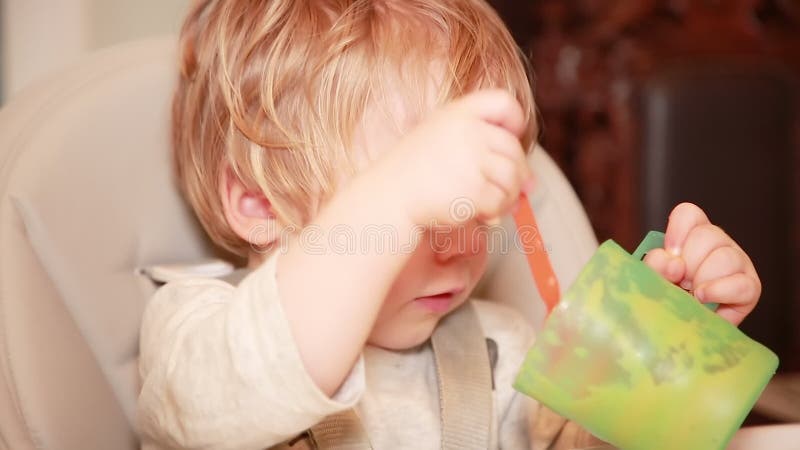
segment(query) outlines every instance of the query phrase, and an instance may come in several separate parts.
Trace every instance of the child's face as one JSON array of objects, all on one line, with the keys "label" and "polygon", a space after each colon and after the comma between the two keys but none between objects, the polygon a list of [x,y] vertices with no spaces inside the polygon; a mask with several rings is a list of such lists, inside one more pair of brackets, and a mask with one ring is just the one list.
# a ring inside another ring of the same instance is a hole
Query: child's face
[{"label": "child's face", "polygon": [[464,227],[426,231],[418,246],[392,286],[384,302],[368,340],[368,344],[391,349],[406,349],[420,344],[429,338],[441,318],[464,303],[485,271],[487,259],[486,230],[471,223]]},{"label": "child's face", "polygon": [[[367,343],[375,346],[392,349],[406,349],[420,344],[429,338],[441,318],[464,303],[485,271],[487,259],[487,228],[474,222],[461,227],[441,227],[425,231],[412,255],[394,283],[385,299]],[[396,124],[381,114],[372,114],[359,131],[359,138],[369,159],[373,160],[389,149],[393,148],[402,135],[396,128]],[[400,117],[400,127],[407,130],[415,120],[404,116],[399,104],[393,113]]]}]

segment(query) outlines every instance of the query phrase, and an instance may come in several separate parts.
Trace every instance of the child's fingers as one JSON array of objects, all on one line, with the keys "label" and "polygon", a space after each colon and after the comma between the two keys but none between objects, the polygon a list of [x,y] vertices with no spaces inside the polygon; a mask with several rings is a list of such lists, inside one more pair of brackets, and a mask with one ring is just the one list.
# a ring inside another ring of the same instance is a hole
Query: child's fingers
[{"label": "child's fingers", "polygon": [[517,136],[503,127],[487,123],[482,123],[479,130],[491,150],[517,162],[521,162],[525,161],[525,154],[521,142]]},{"label": "child's fingers", "polygon": [[685,242],[690,232],[696,227],[701,225],[710,223],[709,219],[701,209],[695,205],[690,203],[681,203],[674,208],[670,214],[665,235],[665,248],[674,255],[681,255]]},{"label": "child's fingers", "polygon": [[503,201],[503,210],[510,208],[512,202],[518,198],[523,180],[520,179],[519,165],[515,162],[499,155],[495,153],[490,153],[485,156],[481,166],[481,172],[488,182],[499,188],[504,192],[506,197]]},{"label": "child's fingers", "polygon": [[517,192],[521,189],[528,191],[531,187],[533,182],[532,177],[532,172],[528,164],[520,142],[517,138],[506,130],[499,127],[487,124],[485,132],[492,155],[498,157],[507,159],[515,168],[513,175],[520,185],[516,190]]},{"label": "child's fingers", "polygon": [[490,225],[498,223],[498,217],[505,213],[511,207],[511,203],[507,194],[502,188],[492,183],[489,183],[481,190],[479,198],[475,207],[475,217],[479,221]]},{"label": "child's fingers", "polygon": [[716,314],[718,315],[733,325],[738,326],[744,319],[748,315],[751,308],[745,313],[741,312],[742,308],[740,307],[731,307],[722,305],[716,310]]},{"label": "child's fingers", "polygon": [[525,116],[521,106],[514,96],[505,90],[497,89],[490,89],[477,91],[464,96],[454,102],[453,107],[468,113],[494,125],[502,127],[519,137],[523,134],[526,128]]},{"label": "child's fingers", "polygon": [[744,273],[736,273],[722,278],[717,279],[698,285],[693,294],[701,301],[705,303],[714,303],[725,304],[729,306],[739,306],[748,307],[747,313],[755,306],[755,301],[760,295],[762,289],[758,280]]},{"label": "child's fingers", "polygon": [[685,270],[685,264],[681,258],[672,255],[663,249],[655,249],[648,252],[644,259],[645,263],[669,281],[673,283],[678,283],[683,279]]},{"label": "child's fingers", "polygon": [[484,154],[481,170],[483,175],[493,184],[501,188],[509,196],[504,203],[503,209],[507,211],[512,209],[521,191],[529,191],[533,182],[532,173],[527,163],[520,141],[513,135],[503,128],[486,123],[482,131],[491,151]]},{"label": "child's fingers", "polygon": [[522,146],[518,138],[504,129],[494,125],[486,124],[486,126],[481,130],[492,153],[499,157],[507,158],[513,164],[516,169],[514,173],[521,182],[527,182],[531,177],[531,172],[528,166]]},{"label": "child's fingers", "polygon": [[686,264],[686,271],[685,278],[693,282],[700,266],[707,257],[718,248],[727,247],[732,247],[734,244],[732,239],[722,230],[718,227],[709,223],[705,223],[694,227],[688,234],[686,238],[681,252],[681,256]]},{"label": "child's fingers", "polygon": [[751,312],[761,291],[760,283],[749,275],[742,273],[738,273],[708,282],[698,286],[694,293],[697,298],[704,303],[719,303],[717,313],[736,326]]},{"label": "child's fingers", "polygon": [[701,262],[694,275],[691,279],[694,286],[700,286],[713,280],[723,278],[738,273],[742,273],[746,274],[749,263],[742,251],[737,248],[729,246],[723,246],[715,249]]}]

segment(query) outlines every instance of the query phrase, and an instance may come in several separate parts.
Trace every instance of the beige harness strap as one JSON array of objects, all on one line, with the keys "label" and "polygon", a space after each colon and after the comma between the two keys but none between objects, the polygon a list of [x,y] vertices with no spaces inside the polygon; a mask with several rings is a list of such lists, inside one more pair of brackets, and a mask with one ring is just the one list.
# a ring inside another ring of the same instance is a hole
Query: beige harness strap
[{"label": "beige harness strap", "polygon": [[489,449],[491,435],[493,411],[492,386],[492,375],[487,346],[477,315],[472,304],[467,303],[442,320],[432,338],[438,376],[442,430],[442,449]]},{"label": "beige harness strap", "polygon": [[309,429],[310,438],[312,442],[312,448],[324,450],[363,450],[372,448],[361,421],[354,410],[350,409],[327,417],[322,421]]}]

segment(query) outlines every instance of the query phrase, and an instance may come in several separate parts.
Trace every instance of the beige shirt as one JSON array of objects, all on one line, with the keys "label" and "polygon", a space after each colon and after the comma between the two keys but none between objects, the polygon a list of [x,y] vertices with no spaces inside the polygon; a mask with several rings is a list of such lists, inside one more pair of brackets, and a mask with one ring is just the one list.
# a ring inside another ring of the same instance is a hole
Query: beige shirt
[{"label": "beige shirt", "polygon": [[[187,448],[218,449],[263,449],[292,438],[330,414],[354,407],[363,421],[374,449],[407,448],[435,449],[440,447],[440,425],[437,382],[433,354],[429,343],[400,353],[368,346],[340,389],[331,399],[321,392],[305,370],[282,310],[275,283],[276,257],[272,257],[235,287],[215,279],[188,279],[169,283],[158,291],[145,311],[140,342],[140,370],[142,388],[138,404],[138,418],[146,449]],[[493,448],[520,449],[529,447],[529,415],[536,403],[511,388],[513,380],[533,337],[532,328],[508,307],[488,302],[474,301],[484,334],[498,344],[498,360],[495,370]]]}]

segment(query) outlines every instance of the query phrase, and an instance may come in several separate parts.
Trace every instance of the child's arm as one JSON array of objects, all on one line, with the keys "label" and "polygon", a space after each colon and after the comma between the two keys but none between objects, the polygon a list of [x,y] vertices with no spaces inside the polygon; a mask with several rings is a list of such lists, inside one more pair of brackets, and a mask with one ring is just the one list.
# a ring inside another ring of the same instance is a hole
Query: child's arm
[{"label": "child's arm", "polygon": [[[383,301],[394,280],[413,253],[407,246],[420,236],[416,234],[434,222],[443,225],[451,225],[473,219],[469,217],[451,217],[450,211],[456,199],[465,198],[472,202],[477,218],[490,219],[508,210],[516,200],[523,185],[530,177],[518,137],[525,127],[523,111],[513,97],[502,91],[483,91],[466,96],[435,112],[382,157],[333,197],[311,224],[326,238],[334,228],[345,226],[355,240],[355,252],[338,252],[327,246],[327,239],[319,239],[323,246],[310,253],[297,236],[291,239],[287,253],[278,259],[277,277],[281,302],[307,371],[321,389],[329,395],[336,391],[353,366],[367,340]],[[407,252],[380,251],[359,238],[368,225],[390,226]]]},{"label": "child's arm", "polygon": [[703,303],[719,303],[717,313],[730,322],[737,325],[753,310],[761,294],[761,283],[751,260],[741,247],[719,227],[711,223],[703,211],[695,205],[688,203],[682,203],[674,208],[669,217],[665,238],[665,248],[652,251],[647,254],[645,262],[672,282],[691,292]]},{"label": "child's arm", "polygon": [[275,279],[275,257],[270,257],[236,287],[215,279],[188,279],[171,282],[158,290],[145,309],[140,338],[139,368],[142,384],[138,401],[137,422],[144,444],[156,443],[159,448],[200,448],[215,449],[268,448],[295,437],[328,415],[353,407],[364,389],[364,370],[360,364],[334,398],[322,394],[306,373],[281,310]]},{"label": "child's arm", "polygon": [[[162,287],[146,307],[140,340],[140,375],[143,383],[138,403],[138,422],[145,438],[171,447],[208,448],[266,448],[290,439],[330,414],[352,407],[364,389],[363,365],[354,367],[390,285],[410,256],[412,248],[399,252],[381,252],[356,241],[358,251],[350,255],[324,247],[308,251],[295,235],[286,254],[274,253],[235,288],[221,281],[199,279],[174,282]],[[453,199],[463,197],[471,199],[480,218],[498,216],[516,200],[521,185],[528,176],[521,147],[515,135],[523,128],[521,109],[507,93],[483,92],[463,98],[437,112],[325,205],[312,224],[321,233],[346,225],[355,237],[367,224],[392,225],[400,238],[412,235],[413,229],[438,219],[441,224],[458,223],[447,214]]]}]

